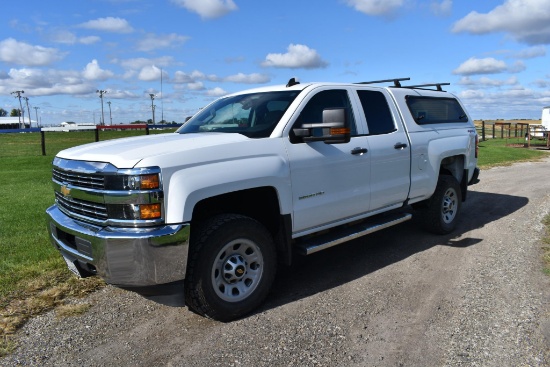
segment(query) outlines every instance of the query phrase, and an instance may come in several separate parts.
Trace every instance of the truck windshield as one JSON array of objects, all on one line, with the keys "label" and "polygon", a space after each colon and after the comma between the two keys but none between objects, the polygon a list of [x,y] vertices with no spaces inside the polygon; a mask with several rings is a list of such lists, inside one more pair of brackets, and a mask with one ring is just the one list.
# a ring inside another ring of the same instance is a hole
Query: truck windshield
[{"label": "truck windshield", "polygon": [[237,133],[244,135],[250,138],[264,138],[270,136],[280,119],[288,107],[301,91],[286,91],[268,92],[245,94],[221,98],[215,102],[199,112],[178,129],[177,132],[182,134],[191,133],[214,132]]}]

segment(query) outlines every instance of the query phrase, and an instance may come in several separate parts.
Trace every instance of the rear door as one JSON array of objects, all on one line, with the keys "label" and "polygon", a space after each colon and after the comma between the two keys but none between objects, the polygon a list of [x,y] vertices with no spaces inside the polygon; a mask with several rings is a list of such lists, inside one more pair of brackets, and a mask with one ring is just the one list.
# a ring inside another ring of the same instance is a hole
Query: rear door
[{"label": "rear door", "polygon": [[400,120],[396,107],[387,92],[383,89],[359,88],[356,92],[363,110],[360,119],[365,119],[367,128],[367,136],[369,148],[370,166],[370,211],[376,211],[384,208],[398,206],[407,199],[410,187],[410,159],[411,149],[407,134]]}]

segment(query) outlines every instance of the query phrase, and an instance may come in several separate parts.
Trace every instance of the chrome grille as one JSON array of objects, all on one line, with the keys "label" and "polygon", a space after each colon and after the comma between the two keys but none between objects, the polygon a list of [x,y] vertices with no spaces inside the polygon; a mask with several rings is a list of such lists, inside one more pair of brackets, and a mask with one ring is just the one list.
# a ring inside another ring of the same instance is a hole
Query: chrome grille
[{"label": "chrome grille", "polygon": [[98,203],[81,200],[63,196],[60,192],[55,192],[56,201],[59,207],[71,213],[72,213],[89,218],[103,221],[108,219],[107,209],[105,204]]},{"label": "chrome grille", "polygon": [[57,167],[53,167],[53,179],[61,183],[73,185],[79,187],[97,189],[105,189],[105,176],[102,174],[89,173],[70,171],[64,170]]}]

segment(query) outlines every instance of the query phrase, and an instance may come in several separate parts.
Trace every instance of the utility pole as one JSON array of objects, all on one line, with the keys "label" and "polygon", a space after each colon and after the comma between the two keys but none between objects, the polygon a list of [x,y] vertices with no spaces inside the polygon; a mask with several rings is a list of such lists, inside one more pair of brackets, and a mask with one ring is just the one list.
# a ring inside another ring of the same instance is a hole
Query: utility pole
[{"label": "utility pole", "polygon": [[155,94],[151,94],[153,93],[149,94],[149,95],[151,99],[152,118],[153,125],[154,123],[155,125],[155,108],[153,103],[155,96]]},{"label": "utility pole", "polygon": [[36,117],[37,127],[40,127],[38,116],[38,111],[39,107],[33,107],[35,110]]},{"label": "utility pole", "polygon": [[102,112],[100,125],[105,125],[104,120],[104,114],[103,99],[103,95],[107,93],[107,91],[103,90],[96,90],[96,93],[99,93],[99,96],[101,100],[101,110]]},{"label": "utility pole", "polygon": [[111,105],[111,101],[108,101],[107,103],[109,107],[110,124],[111,126],[112,124],[112,120]]},{"label": "utility pole", "polygon": [[15,94],[15,98],[18,98],[19,100],[20,105],[19,116],[19,126],[21,129],[21,117],[23,109],[22,107],[21,98],[21,94],[25,92],[22,89],[21,91],[17,91],[11,92],[11,94]]},{"label": "utility pole", "polygon": [[29,128],[32,128],[31,116],[30,112],[29,103],[29,99],[28,97],[24,97],[24,98],[26,102],[27,109],[29,121]]},{"label": "utility pole", "polygon": [[164,97],[163,92],[163,71],[161,67],[161,80],[160,78],[161,84],[161,123],[165,123],[164,118],[164,114],[163,101]]}]

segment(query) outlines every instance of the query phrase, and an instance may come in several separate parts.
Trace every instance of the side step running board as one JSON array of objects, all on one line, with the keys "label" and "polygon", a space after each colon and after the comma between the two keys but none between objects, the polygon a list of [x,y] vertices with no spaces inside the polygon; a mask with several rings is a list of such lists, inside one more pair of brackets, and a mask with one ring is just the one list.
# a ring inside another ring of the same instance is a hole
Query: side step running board
[{"label": "side step running board", "polygon": [[304,255],[309,255],[314,253],[340,244],[363,236],[398,224],[409,220],[412,218],[412,214],[408,213],[398,213],[396,214],[388,215],[351,226],[345,226],[340,229],[334,230],[326,234],[316,236],[298,243],[296,245],[299,252]]}]

